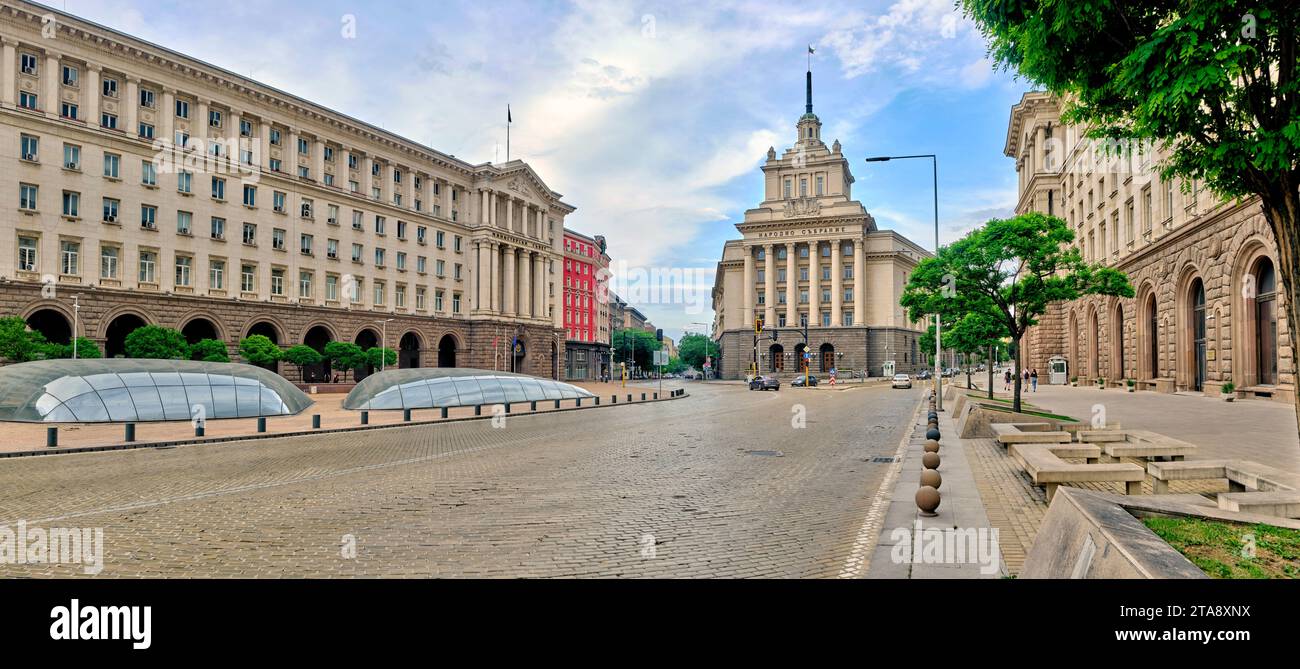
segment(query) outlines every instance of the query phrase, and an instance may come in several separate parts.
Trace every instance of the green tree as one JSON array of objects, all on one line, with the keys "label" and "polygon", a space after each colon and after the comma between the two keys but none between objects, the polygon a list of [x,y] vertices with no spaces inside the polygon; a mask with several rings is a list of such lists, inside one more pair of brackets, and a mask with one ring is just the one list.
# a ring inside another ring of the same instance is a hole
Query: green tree
[{"label": "green tree", "polygon": [[664,372],[671,374],[679,374],[683,372],[687,369],[687,365],[681,357],[674,357],[669,360],[668,365],[664,367]]},{"label": "green tree", "polygon": [[1022,337],[1053,302],[1076,299],[1087,294],[1133,297],[1133,289],[1124,275],[1115,269],[1084,263],[1077,247],[1071,246],[1075,236],[1064,220],[1035,211],[1008,219],[992,219],[960,240],[940,249],[936,256],[922,260],[914,270],[899,302],[913,314],[940,313],[946,320],[963,318],[970,313],[987,315],[1000,325],[1001,334],[1011,339],[1010,357],[1015,361],[1014,411],[1021,410],[1020,357],[1018,353]]},{"label": "green tree", "polygon": [[211,362],[230,362],[229,352],[225,342],[217,339],[201,339],[190,346],[190,359],[195,360]]},{"label": "green tree", "polygon": [[153,325],[145,325],[134,330],[125,337],[124,344],[125,353],[128,358],[182,360],[189,359],[189,348],[185,338],[179,330]]},{"label": "green tree", "polygon": [[[999,65],[1012,69],[1061,98],[1067,104],[1064,121],[1085,125],[1091,137],[1154,142],[1168,151],[1168,158],[1160,167],[1163,177],[1196,180],[1224,198],[1260,197],[1263,214],[1275,236],[1289,322],[1300,323],[1300,298],[1296,283],[1300,259],[1300,77],[1300,15],[1292,0],[1199,0],[1091,1],[1082,3],[1063,0],[962,0],[965,10],[989,39],[991,54]],[[1295,386],[1295,410],[1300,421],[1300,385]],[[1293,350],[1298,340],[1294,329],[1289,330]]]},{"label": "green tree", "polygon": [[[102,352],[94,341],[84,337],[78,337],[76,349],[77,358],[92,359],[102,358]],[[45,359],[59,359],[64,358],[69,359],[73,357],[73,347],[71,343],[67,344],[47,343],[45,350]]]},{"label": "green tree", "polygon": [[[642,370],[649,370],[653,368],[652,359],[652,352],[660,350],[661,346],[654,333],[634,328],[626,328],[615,332],[612,338],[613,355],[612,362],[616,367],[621,363],[634,360],[636,365]],[[629,374],[632,367],[629,363]]]},{"label": "green tree", "polygon": [[284,351],[282,359],[298,367],[301,376],[305,373],[305,367],[308,366],[318,364],[324,359],[321,353],[306,344],[298,344]]},{"label": "green tree", "polygon": [[393,367],[397,362],[398,357],[396,351],[390,348],[373,347],[365,351],[365,362],[377,369],[384,367]]},{"label": "green tree", "polygon": [[702,370],[707,357],[716,356],[718,352],[718,346],[708,337],[701,334],[685,334],[680,340],[678,348],[679,356],[684,364],[698,370]]},{"label": "green tree", "polygon": [[282,359],[283,351],[270,338],[264,335],[251,335],[240,342],[239,349],[241,358],[251,364],[261,366],[270,366]]},{"label": "green tree", "polygon": [[39,359],[44,355],[47,343],[44,336],[38,331],[28,329],[27,323],[23,318],[16,316],[0,318],[0,357],[11,362],[18,363]]},{"label": "green tree", "polygon": [[[990,352],[1003,335],[1003,329],[997,318],[996,314],[989,311],[974,311],[966,314],[944,332],[945,346],[963,353],[967,360],[966,370],[967,374],[968,388],[971,387],[971,378],[970,361],[976,356],[990,357]],[[993,398],[993,370],[992,360],[988,360],[988,386],[987,393],[989,398]]]},{"label": "green tree", "polygon": [[336,370],[344,369],[351,371],[355,381],[355,370],[367,364],[367,353],[357,345],[351,342],[331,341],[325,345],[323,353],[325,358],[331,362],[332,367]]}]

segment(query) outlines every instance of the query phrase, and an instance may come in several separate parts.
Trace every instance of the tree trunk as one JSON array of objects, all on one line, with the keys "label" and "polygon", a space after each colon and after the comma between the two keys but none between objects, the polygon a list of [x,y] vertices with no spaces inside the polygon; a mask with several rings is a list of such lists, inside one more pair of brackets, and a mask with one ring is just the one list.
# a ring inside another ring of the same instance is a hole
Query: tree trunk
[{"label": "tree trunk", "polygon": [[1286,297],[1287,329],[1291,352],[1291,362],[1293,406],[1297,420],[1297,426],[1300,427],[1300,380],[1297,376],[1297,328],[1300,324],[1300,296],[1297,292],[1296,276],[1300,268],[1296,265],[1300,258],[1300,192],[1285,180],[1276,193],[1262,195],[1262,210],[1274,233],[1278,249],[1278,271]]},{"label": "tree trunk", "polygon": [[1021,412],[1021,375],[1020,360],[1019,356],[1020,352],[1020,337],[1018,334],[1013,340],[1010,347],[1010,353],[1013,365],[1014,373],[1014,378],[1013,411],[1018,413]]},{"label": "tree trunk", "polygon": [[988,399],[994,399],[994,393],[993,388],[994,380],[994,367],[996,356],[996,349],[994,345],[989,345],[988,368]]}]

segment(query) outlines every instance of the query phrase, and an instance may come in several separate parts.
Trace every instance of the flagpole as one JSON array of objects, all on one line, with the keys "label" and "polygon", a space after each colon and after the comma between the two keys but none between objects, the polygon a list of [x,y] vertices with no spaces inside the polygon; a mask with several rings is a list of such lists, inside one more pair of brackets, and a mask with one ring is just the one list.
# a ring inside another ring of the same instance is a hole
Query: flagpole
[{"label": "flagpole", "polygon": [[512,118],[509,105],[508,106],[507,136],[507,164],[510,160],[510,133]]}]

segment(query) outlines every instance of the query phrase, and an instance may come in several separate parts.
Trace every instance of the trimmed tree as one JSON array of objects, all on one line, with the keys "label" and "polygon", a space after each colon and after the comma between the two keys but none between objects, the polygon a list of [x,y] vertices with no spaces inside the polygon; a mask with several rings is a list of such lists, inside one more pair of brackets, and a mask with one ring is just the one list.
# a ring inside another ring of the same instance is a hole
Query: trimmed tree
[{"label": "trimmed tree", "polygon": [[[1014,70],[1062,98],[1067,105],[1064,121],[1086,125],[1092,138],[1152,140],[1168,150],[1168,160],[1160,166],[1163,178],[1196,179],[1223,198],[1258,196],[1278,246],[1279,273],[1285,293],[1292,350],[1298,340],[1294,325],[1300,322],[1300,298],[1296,281],[1300,266],[1300,18],[1292,0],[1257,0],[1248,4],[1231,0],[1147,0],[1143,2],[1100,0],[1072,4],[1059,0],[962,0],[965,10],[989,39],[991,54],[999,65]],[[1300,421],[1300,384],[1293,385],[1295,411]]]},{"label": "trimmed tree", "polygon": [[[94,341],[84,337],[78,337],[76,341],[76,350],[77,358],[92,359],[98,359],[102,357],[102,352]],[[67,344],[47,343],[44,356],[48,359],[69,359],[73,357],[73,347],[71,343]]]},{"label": "trimmed tree", "polygon": [[284,351],[283,355],[283,359],[299,368],[300,375],[302,375],[306,366],[318,364],[324,359],[320,352],[305,344],[298,344]]},{"label": "trimmed tree", "polygon": [[270,366],[278,362],[282,358],[283,353],[279,346],[270,339],[264,335],[252,335],[239,342],[240,357],[250,364],[261,366]]},{"label": "trimmed tree", "polygon": [[355,370],[367,363],[367,357],[365,351],[352,342],[332,341],[326,344],[323,352],[324,358],[329,360],[335,370],[343,369],[351,372],[355,381]]},{"label": "trimmed tree", "polygon": [[0,318],[0,357],[11,362],[18,363],[40,359],[45,355],[47,344],[44,335],[37,331],[29,329],[25,320],[17,316]]},{"label": "trimmed tree", "polygon": [[127,358],[184,360],[189,359],[189,346],[184,336],[179,330],[153,325],[145,325],[134,330],[125,337],[124,344],[125,353]]},{"label": "trimmed tree", "polygon": [[385,368],[394,366],[397,362],[397,352],[390,348],[373,347],[365,351],[365,363],[377,368],[383,367]]},{"label": "trimmed tree", "polygon": [[190,356],[192,360],[212,362],[230,362],[229,352],[225,342],[217,339],[201,339],[190,346]]}]

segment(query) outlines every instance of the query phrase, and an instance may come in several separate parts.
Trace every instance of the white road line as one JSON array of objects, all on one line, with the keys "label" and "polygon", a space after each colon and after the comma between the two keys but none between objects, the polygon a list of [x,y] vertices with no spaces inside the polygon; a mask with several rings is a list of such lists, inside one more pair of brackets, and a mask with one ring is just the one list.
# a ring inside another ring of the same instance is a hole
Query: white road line
[{"label": "white road line", "polygon": [[908,446],[921,409],[925,406],[926,396],[923,396],[906,427],[894,456],[894,461],[889,468],[873,499],[865,520],[858,533],[852,549],[837,578],[858,578],[868,570],[870,565],[870,557],[876,546],[883,520],[889,506],[895,484],[901,470],[904,455]]}]

